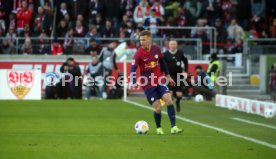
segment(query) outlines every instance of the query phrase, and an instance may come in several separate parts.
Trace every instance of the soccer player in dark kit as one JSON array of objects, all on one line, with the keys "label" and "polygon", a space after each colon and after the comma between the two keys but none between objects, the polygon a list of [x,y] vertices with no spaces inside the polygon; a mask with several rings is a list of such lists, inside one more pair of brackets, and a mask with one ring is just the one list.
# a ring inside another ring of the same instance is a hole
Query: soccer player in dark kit
[{"label": "soccer player in dark kit", "polygon": [[176,98],[176,108],[177,112],[180,112],[180,101],[183,95],[183,88],[185,87],[183,81],[179,80],[185,78],[185,75],[187,78],[188,66],[188,61],[186,57],[184,55],[182,51],[178,50],[178,44],[176,40],[171,39],[169,42],[169,50],[164,53],[164,59],[167,65],[169,72],[169,73],[172,78],[176,83],[176,85],[174,86],[168,85],[168,86],[171,91],[172,96],[174,95]]},{"label": "soccer player in dark kit", "polygon": [[[141,32],[139,37],[140,39],[141,47],[138,49],[133,58],[131,70],[131,78],[132,88],[135,89],[140,85],[143,89],[148,101],[155,109],[154,113],[154,117],[157,129],[157,134],[163,136],[164,132],[161,126],[161,117],[162,107],[160,101],[161,98],[167,106],[167,110],[168,114],[171,124],[171,134],[181,133],[183,129],[179,129],[176,125],[175,112],[171,94],[166,84],[168,79],[169,83],[174,86],[175,84],[174,80],[170,77],[169,72],[160,49],[158,46],[150,44],[152,40],[150,31],[145,30]],[[136,70],[139,66],[140,70],[140,77],[143,77],[140,81],[136,79]],[[165,73],[166,77],[162,74]]]}]

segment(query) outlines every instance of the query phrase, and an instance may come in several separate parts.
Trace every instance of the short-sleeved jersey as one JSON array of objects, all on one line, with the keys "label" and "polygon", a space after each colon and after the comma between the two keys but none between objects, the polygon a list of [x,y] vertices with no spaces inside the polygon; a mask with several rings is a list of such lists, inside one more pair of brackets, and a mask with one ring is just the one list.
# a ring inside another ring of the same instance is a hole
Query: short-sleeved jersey
[{"label": "short-sleeved jersey", "polygon": [[[161,69],[159,60],[163,58],[163,55],[159,47],[155,45],[151,45],[150,51],[146,50],[141,47],[138,49],[133,58],[132,65],[137,65],[140,69],[140,75],[145,77],[147,79],[148,83],[147,85],[143,86],[142,86],[144,90],[148,88],[154,87],[159,84],[157,80],[163,76],[163,73]],[[152,84],[150,76],[151,76],[152,73],[155,77],[153,81],[155,82]],[[145,82],[144,78],[140,78],[141,80],[140,79],[141,84],[144,84]],[[165,78],[163,78],[160,84],[165,84]]]}]

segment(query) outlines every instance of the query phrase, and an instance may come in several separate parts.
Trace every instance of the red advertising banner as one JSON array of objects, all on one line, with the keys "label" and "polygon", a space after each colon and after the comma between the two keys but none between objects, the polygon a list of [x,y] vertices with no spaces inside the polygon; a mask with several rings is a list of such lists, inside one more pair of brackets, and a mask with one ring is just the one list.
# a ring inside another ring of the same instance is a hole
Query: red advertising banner
[{"label": "red advertising banner", "polygon": [[[52,72],[56,73],[60,73],[60,67],[62,66],[63,62],[56,62],[50,61],[52,60],[37,62],[34,58],[33,62],[32,60],[22,62],[20,61],[8,61],[0,62],[0,69],[13,69],[18,70],[16,69],[33,70],[41,70],[42,76],[41,75],[42,85],[42,89],[43,91],[45,87],[43,83],[45,73],[49,73]],[[195,75],[195,67],[198,65],[202,66],[203,68],[207,70],[208,66],[208,61],[190,61],[189,66],[189,73],[193,75]],[[87,62],[79,62],[79,64],[82,74],[84,75],[85,72],[89,63]],[[129,77],[131,65],[131,62],[128,62],[127,65],[127,74]],[[116,64],[118,65],[118,67],[123,74],[123,64],[124,63],[120,62]],[[118,76],[115,70],[112,74],[115,78],[118,77]],[[139,77],[139,69],[137,72],[137,77]],[[140,92],[141,90],[137,91]]]}]

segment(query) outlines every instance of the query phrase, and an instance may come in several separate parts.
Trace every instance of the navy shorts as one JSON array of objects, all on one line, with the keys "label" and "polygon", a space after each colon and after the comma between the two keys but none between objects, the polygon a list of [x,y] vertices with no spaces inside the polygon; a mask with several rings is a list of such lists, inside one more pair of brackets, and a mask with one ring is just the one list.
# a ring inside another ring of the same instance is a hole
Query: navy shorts
[{"label": "navy shorts", "polygon": [[164,94],[169,93],[170,93],[170,91],[166,85],[159,85],[157,86],[145,89],[144,93],[145,93],[146,96],[148,101],[151,105],[157,100],[161,99]]}]

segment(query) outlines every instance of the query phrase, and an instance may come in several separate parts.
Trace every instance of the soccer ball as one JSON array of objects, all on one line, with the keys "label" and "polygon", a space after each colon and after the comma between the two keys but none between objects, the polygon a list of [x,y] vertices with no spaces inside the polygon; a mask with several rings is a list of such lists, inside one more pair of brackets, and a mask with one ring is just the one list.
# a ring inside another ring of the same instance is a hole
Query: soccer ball
[{"label": "soccer ball", "polygon": [[267,117],[269,119],[274,117],[275,113],[273,109],[272,108],[269,108],[265,109],[264,115],[266,119]]},{"label": "soccer ball", "polygon": [[204,97],[200,94],[199,94],[195,96],[195,102],[200,102],[204,101]]},{"label": "soccer ball", "polygon": [[149,127],[147,122],[145,121],[138,121],[135,125],[135,127],[134,127],[137,134],[145,134],[149,131]]}]

